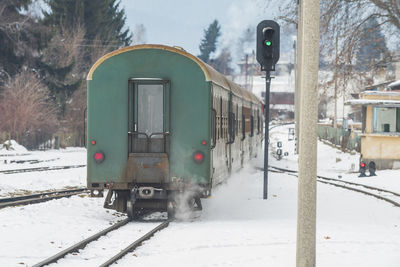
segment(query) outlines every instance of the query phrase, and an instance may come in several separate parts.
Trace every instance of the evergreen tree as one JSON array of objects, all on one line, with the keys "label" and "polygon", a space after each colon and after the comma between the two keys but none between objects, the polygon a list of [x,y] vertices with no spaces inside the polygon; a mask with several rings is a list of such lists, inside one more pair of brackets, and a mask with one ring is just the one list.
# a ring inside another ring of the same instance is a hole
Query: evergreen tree
[{"label": "evergreen tree", "polygon": [[220,25],[219,25],[217,20],[214,20],[204,32],[204,37],[201,41],[201,43],[199,47],[200,53],[198,57],[207,63],[210,61],[210,54],[216,50],[217,42],[218,37],[221,35],[220,30]]},{"label": "evergreen tree", "polygon": [[20,71],[23,65],[29,63],[33,57],[34,51],[38,44],[39,28],[41,27],[35,27],[37,23],[32,20],[28,15],[22,13],[21,11],[25,9],[26,10],[31,2],[31,0],[1,0],[0,3],[0,88],[4,83],[5,81]]},{"label": "evergreen tree", "polygon": [[385,38],[382,33],[378,22],[375,17],[371,17],[366,23],[363,28],[363,33],[359,41],[359,45],[357,53],[357,63],[358,69],[362,71],[366,71],[371,69],[373,64],[378,61],[383,59],[388,52],[388,47],[387,49]]},{"label": "evergreen tree", "polygon": [[[83,39],[79,46],[84,47],[81,52],[81,58],[70,60],[64,60],[57,57],[57,44],[53,45],[53,49],[49,49],[45,54],[55,54],[54,57],[42,57],[40,64],[41,73],[45,78],[45,83],[49,88],[53,98],[59,107],[63,116],[66,110],[66,103],[72,95],[82,84],[82,78],[79,72],[86,72],[90,68],[91,64],[101,56],[110,51],[130,44],[131,40],[131,35],[129,29],[124,30],[126,18],[124,10],[120,8],[120,2],[116,0],[45,0],[50,8],[48,12],[44,11],[44,23],[53,29],[53,36],[59,35],[63,36],[63,32],[73,32],[75,28],[84,27],[84,33]],[[58,49],[60,54],[63,52],[61,44]],[[57,38],[60,43],[63,38]]]},{"label": "evergreen tree", "polygon": [[81,84],[83,80],[82,78],[78,77],[75,79],[71,79],[70,75],[75,63],[76,62],[72,62],[64,67],[58,64],[50,63],[42,58],[39,59],[37,64],[40,69],[41,76],[44,78],[43,82],[49,89],[51,97],[57,105],[61,115],[64,115],[66,110],[66,103],[69,98],[73,93]]},{"label": "evergreen tree", "polygon": [[44,21],[48,24],[58,26],[63,25],[71,29],[78,23],[83,24],[86,30],[86,39],[90,41],[97,40],[101,40],[102,44],[88,44],[91,45],[103,45],[113,43],[115,48],[122,46],[128,46],[131,42],[131,35],[129,29],[124,30],[126,19],[125,13],[123,9],[120,9],[120,2],[115,0],[47,0],[47,3],[51,9],[50,12],[44,12],[45,17]]},{"label": "evergreen tree", "polygon": [[216,58],[211,60],[211,64],[216,70],[225,75],[229,75],[232,74],[233,70],[230,66],[232,59],[231,54],[228,48],[226,46],[224,49],[223,47],[221,54],[217,57]]}]

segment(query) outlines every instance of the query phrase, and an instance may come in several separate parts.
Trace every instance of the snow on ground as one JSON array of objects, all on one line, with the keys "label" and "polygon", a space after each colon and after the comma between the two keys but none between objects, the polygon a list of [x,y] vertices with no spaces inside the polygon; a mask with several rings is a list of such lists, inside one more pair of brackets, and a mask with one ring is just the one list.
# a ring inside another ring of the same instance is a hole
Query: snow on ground
[{"label": "snow on ground", "polygon": [[[213,196],[204,202],[204,210],[200,219],[193,222],[175,222],[166,230],[159,233],[145,245],[118,262],[118,266],[156,266],[162,263],[168,266],[295,266],[296,236],[297,179],[292,176],[270,173],[269,200],[262,200],[263,173],[246,170],[232,177],[228,183],[215,190]],[[369,197],[318,183],[317,266],[397,266],[400,262],[400,209]]]},{"label": "snow on ground", "polygon": [[51,256],[81,240],[90,236],[103,229],[107,228],[110,224],[126,217],[120,218],[110,211],[107,212],[102,206],[104,199],[73,196],[73,197],[50,201],[26,206],[5,208],[0,210],[0,266],[31,266]]},{"label": "snow on ground", "polygon": [[[400,193],[400,170],[377,170],[377,176],[367,177],[359,177],[359,166],[360,154],[355,152],[350,153],[346,153],[323,142],[319,141],[317,155],[318,159],[317,163],[318,167],[318,175],[369,185],[389,190]],[[270,152],[276,152],[278,140],[282,142],[282,147],[283,153],[288,152],[289,156],[283,158],[279,161],[274,157],[270,157],[270,165],[286,168],[294,170],[298,170],[298,163],[297,165],[298,155],[294,154],[295,148],[295,140],[288,141],[288,136],[289,128],[294,128],[294,124],[290,124],[284,126],[273,128],[270,133]],[[259,160],[258,166],[263,167],[263,161]]]},{"label": "snow on ground", "polygon": [[44,167],[82,165],[86,165],[86,149],[82,148],[70,148],[57,150],[39,151],[28,151],[17,144],[13,144],[14,150],[10,150],[0,149],[0,193],[0,197],[4,197],[14,194],[25,194],[34,192],[67,188],[74,187],[86,187],[86,167],[47,171],[7,174],[1,172],[7,170],[26,169]]},{"label": "snow on ground", "polygon": [[[297,178],[285,174],[269,173],[269,200],[262,200],[263,180],[263,173],[248,165],[244,170],[232,176],[227,183],[214,189],[212,197],[203,201],[203,211],[200,217],[191,221],[175,221],[166,229],[158,233],[149,241],[119,261],[118,266],[282,266],[295,266],[296,246]],[[400,209],[388,203],[362,194],[323,184],[318,184],[317,217],[317,266],[359,266],[368,267],[377,266],[394,267],[400,266]],[[103,199],[74,196],[68,199],[63,199],[21,207],[7,208],[0,210],[0,266],[30,266],[88,236],[118,220],[124,218],[113,212],[108,212],[102,208]],[[400,171],[377,171],[378,177],[358,178],[358,155],[346,154],[319,142],[318,153],[319,172],[326,176],[374,184],[380,187],[388,187],[400,193],[399,181],[395,179]],[[138,231],[143,228],[139,223],[132,223],[126,228],[133,233],[117,232],[104,238],[112,244],[110,248],[97,244],[90,245],[91,255],[87,252],[69,256],[59,263],[64,266],[98,266],[100,260],[95,258],[112,255],[118,248],[122,249],[138,235]],[[290,152],[288,156],[279,161],[270,155],[270,164],[297,170],[297,157],[294,153],[294,141],[287,141],[288,126],[271,129],[271,152],[276,149],[276,141],[281,140],[283,144],[283,152]],[[262,166],[262,151],[252,165]],[[15,175],[12,179],[23,179],[28,173]],[[0,176],[0,182],[10,180],[9,176]],[[84,168],[78,169],[85,178]],[[49,186],[54,178],[48,177]],[[352,170],[353,162],[357,168]],[[123,235],[124,241],[118,241]],[[36,180],[32,176],[29,180]]]},{"label": "snow on ground", "polygon": [[54,149],[45,151],[34,151],[20,152],[20,150],[17,151],[0,149],[0,171],[9,170],[19,169],[34,168],[48,166],[64,166],[86,164],[86,148],[78,148],[72,147],[70,148],[55,150]]}]

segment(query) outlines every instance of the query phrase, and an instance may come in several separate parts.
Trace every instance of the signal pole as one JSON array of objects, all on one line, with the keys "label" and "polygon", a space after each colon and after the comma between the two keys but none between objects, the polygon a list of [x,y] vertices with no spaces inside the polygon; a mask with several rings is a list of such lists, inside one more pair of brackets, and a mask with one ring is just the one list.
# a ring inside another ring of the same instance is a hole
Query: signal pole
[{"label": "signal pole", "polygon": [[271,83],[270,71],[275,71],[275,65],[279,59],[280,53],[280,28],[279,24],[274,21],[270,20],[265,20],[260,22],[257,26],[257,52],[256,56],[257,60],[261,66],[261,70],[266,72],[266,77],[265,108],[265,136],[264,143],[265,147],[264,152],[264,176],[263,195],[263,199],[267,199],[268,195],[268,156],[269,134],[269,107],[270,81]]},{"label": "signal pole", "polygon": [[268,197],[268,164],[269,142],[269,126],[270,114],[269,110],[270,104],[270,86],[271,80],[270,71],[266,71],[266,83],[265,102],[264,106],[265,112],[265,126],[264,147],[264,174],[263,195],[263,199],[267,199]]},{"label": "signal pole", "polygon": [[315,267],[316,261],[316,186],[317,164],[317,110],[319,47],[319,32],[320,0],[301,0],[300,7],[300,24],[298,29],[301,34],[299,46],[301,50],[299,66],[301,67],[300,76],[300,100],[301,104],[300,121],[299,160],[298,197],[297,236],[296,249],[296,267]]}]

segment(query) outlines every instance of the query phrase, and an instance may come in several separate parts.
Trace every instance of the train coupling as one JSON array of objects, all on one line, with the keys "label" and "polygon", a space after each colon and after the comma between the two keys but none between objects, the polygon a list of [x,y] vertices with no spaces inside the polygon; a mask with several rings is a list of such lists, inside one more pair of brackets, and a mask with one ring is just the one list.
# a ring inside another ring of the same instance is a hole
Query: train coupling
[{"label": "train coupling", "polygon": [[136,196],[137,199],[167,199],[167,192],[166,190],[153,187],[145,186],[147,187],[140,187],[135,189],[135,192],[131,192]]},{"label": "train coupling", "polygon": [[96,189],[92,190],[94,189],[90,190],[90,196],[93,197],[103,197],[104,195],[104,190],[98,189]]}]

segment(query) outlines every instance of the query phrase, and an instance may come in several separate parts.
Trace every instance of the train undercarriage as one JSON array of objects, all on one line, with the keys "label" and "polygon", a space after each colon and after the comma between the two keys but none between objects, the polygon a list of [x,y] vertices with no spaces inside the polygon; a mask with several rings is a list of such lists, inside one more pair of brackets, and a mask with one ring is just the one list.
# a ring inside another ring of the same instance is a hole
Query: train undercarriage
[{"label": "train undercarriage", "polygon": [[130,190],[117,190],[109,189],[104,202],[104,208],[111,209],[127,214],[130,219],[136,219],[141,215],[151,211],[168,212],[168,218],[175,218],[176,214],[199,210],[202,210],[201,197],[205,197],[201,191],[195,190],[187,190],[183,191],[175,190],[168,190],[147,186],[142,186],[140,187],[135,187]]}]

